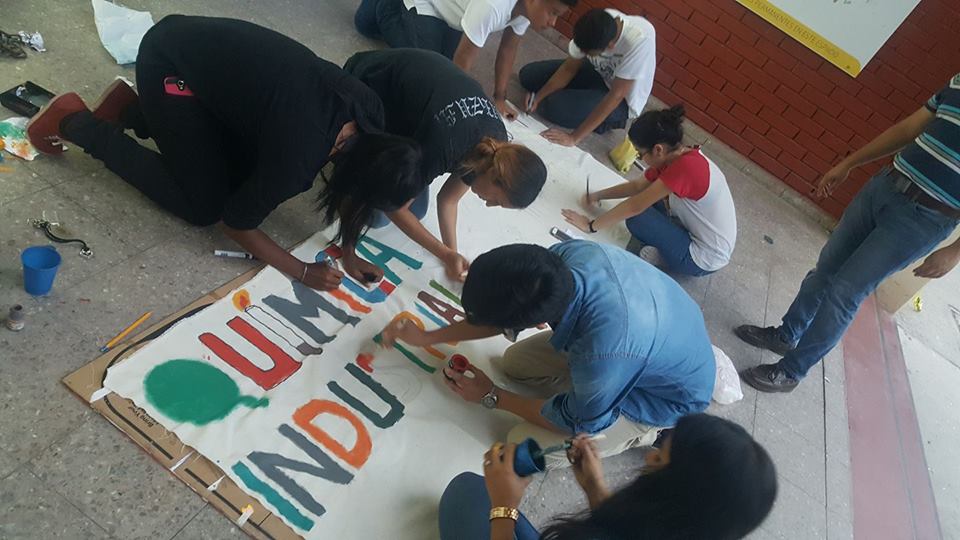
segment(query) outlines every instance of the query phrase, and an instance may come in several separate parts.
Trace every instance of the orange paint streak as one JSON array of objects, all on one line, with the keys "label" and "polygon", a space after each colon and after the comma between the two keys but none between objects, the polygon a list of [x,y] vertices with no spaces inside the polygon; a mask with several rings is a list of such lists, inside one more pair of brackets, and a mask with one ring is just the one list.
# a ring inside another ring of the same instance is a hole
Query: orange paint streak
[{"label": "orange paint streak", "polygon": [[336,289],[331,291],[326,291],[333,297],[347,304],[354,311],[367,314],[371,312],[371,308],[361,303],[346,292],[339,289]]},{"label": "orange paint streak", "polygon": [[[409,312],[403,311],[395,316],[391,323],[400,320],[406,320],[411,322],[423,331],[425,327],[421,319]],[[444,359],[446,355],[432,346],[421,347],[430,354],[439,359]]]},{"label": "orange paint streak", "polygon": [[232,301],[234,306],[240,311],[242,311],[249,307],[251,303],[249,293],[244,289],[239,289],[232,297]]},{"label": "orange paint streak", "polygon": [[[358,418],[344,406],[328,400],[312,400],[295,411],[293,415],[294,422],[311,436],[315,440],[326,447],[345,462],[358,469],[362,467],[369,457],[372,449],[372,442],[368,431]],[[329,413],[347,420],[356,431],[356,441],[352,449],[348,449],[323,430],[313,424],[313,419],[323,413]]]}]

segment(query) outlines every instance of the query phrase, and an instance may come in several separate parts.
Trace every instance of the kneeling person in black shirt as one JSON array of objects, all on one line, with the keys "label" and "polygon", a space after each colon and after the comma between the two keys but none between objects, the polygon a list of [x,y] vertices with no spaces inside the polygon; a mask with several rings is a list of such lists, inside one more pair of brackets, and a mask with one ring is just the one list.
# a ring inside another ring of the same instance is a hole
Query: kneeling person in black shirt
[{"label": "kneeling person in black shirt", "polygon": [[385,226],[390,220],[412,239],[443,261],[448,278],[462,281],[470,263],[458,252],[456,227],[458,203],[470,189],[488,205],[524,209],[537,198],[546,180],[546,166],[536,154],[524,146],[506,142],[507,133],[496,107],[485,95],[481,86],[448,59],[435,52],[417,49],[390,49],[358,53],[348,60],[343,69],[377,92],[384,103],[387,132],[413,138],[421,145],[424,183],[428,184],[441,174],[451,173],[437,195],[439,226],[442,240],[438,239],[420,223],[429,205],[429,188],[399,208],[374,218],[373,227]]},{"label": "kneeling person in black shirt", "polygon": [[[174,15],[163,19],[146,33],[141,43],[136,64],[139,95],[121,81],[112,84],[91,111],[76,93],[61,94],[31,120],[27,131],[32,143],[42,152],[60,153],[59,138],[75,143],[166,210],[195,225],[204,226],[222,222],[227,235],[259,259],[311,287],[326,290],[338,288],[343,273],[326,264],[299,261],[257,228],[280,203],[310,189],[321,168],[332,161],[333,169],[317,201],[325,226],[340,218],[336,240],[342,241],[344,269],[356,279],[382,278],[382,270],[356,256],[353,247],[376,210],[396,210],[423,190],[420,146],[411,139],[383,133],[383,108],[380,98],[366,86],[294,40],[266,28],[238,20]],[[154,152],[123,133],[125,128],[155,141],[160,152]]]}]

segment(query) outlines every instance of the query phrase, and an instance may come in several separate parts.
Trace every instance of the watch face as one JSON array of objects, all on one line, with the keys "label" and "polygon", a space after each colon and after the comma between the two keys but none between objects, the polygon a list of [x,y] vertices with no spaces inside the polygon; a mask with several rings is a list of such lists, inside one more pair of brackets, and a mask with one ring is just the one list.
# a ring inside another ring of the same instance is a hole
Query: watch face
[{"label": "watch face", "polygon": [[480,402],[482,406],[489,409],[493,409],[496,407],[497,401],[496,395],[487,394],[481,398]]}]

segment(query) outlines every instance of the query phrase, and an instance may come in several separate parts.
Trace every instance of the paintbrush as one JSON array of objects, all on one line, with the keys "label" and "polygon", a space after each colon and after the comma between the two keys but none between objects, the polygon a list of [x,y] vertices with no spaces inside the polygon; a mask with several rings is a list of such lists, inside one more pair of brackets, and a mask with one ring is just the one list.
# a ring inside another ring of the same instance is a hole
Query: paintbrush
[{"label": "paintbrush", "polygon": [[[565,451],[572,447],[573,438],[565,440],[563,443],[547,447],[536,452],[532,455],[533,459],[537,459],[554,452]],[[606,435],[602,433],[598,433],[587,438],[589,440],[602,440],[606,438]]]}]

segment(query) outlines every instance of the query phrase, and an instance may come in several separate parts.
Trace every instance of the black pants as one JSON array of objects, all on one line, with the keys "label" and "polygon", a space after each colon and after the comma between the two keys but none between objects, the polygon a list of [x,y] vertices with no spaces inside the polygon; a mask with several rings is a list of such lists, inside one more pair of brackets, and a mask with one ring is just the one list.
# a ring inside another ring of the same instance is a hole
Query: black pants
[{"label": "black pants", "polygon": [[[120,126],[96,119],[86,111],[67,117],[61,126],[64,137],[104,163],[106,167],[166,210],[194,225],[207,226],[218,222],[229,196],[241,183],[250,169],[246,159],[231,149],[230,141],[222,126],[203,108],[195,97],[165,94],[163,83],[164,78],[177,75],[177,69],[163,57],[162,33],[153,32],[157,27],[145,34],[139,49],[136,66],[139,105],[133,105],[123,112]],[[142,138],[152,138],[159,149],[159,153],[145,147],[124,133],[124,128],[131,129]]]},{"label": "black pants", "polygon": [[[607,94],[609,90],[604,81],[589,62],[584,61],[572,81],[564,88],[550,95],[538,105],[537,112],[551,122],[568,129],[575,129],[586,119]],[[530,63],[522,68],[519,73],[520,84],[529,92],[538,92],[560,67],[564,60],[550,60]],[[629,112],[626,102],[622,100],[617,108],[593,131],[600,133],[625,127]]]},{"label": "black pants", "polygon": [[452,59],[463,33],[450,27],[445,22],[437,17],[418,15],[414,9],[407,10],[402,0],[362,0],[355,14],[355,26],[361,34],[374,39],[383,39],[391,48],[415,48],[432,50]]}]

